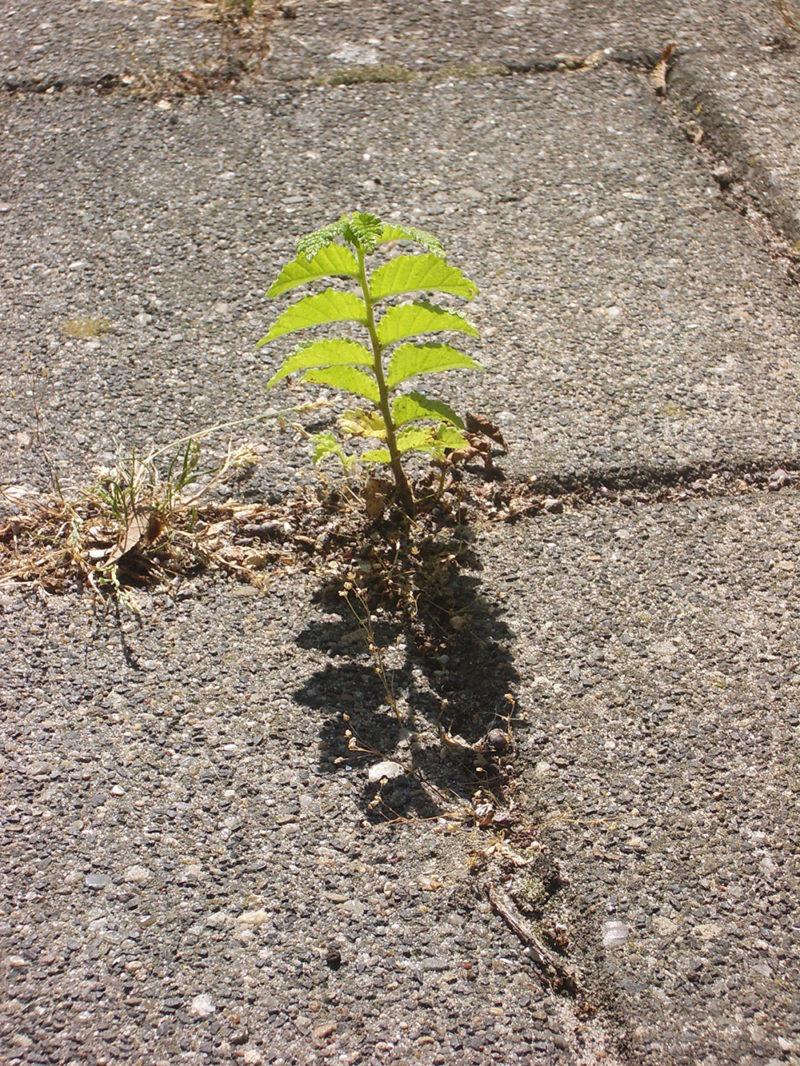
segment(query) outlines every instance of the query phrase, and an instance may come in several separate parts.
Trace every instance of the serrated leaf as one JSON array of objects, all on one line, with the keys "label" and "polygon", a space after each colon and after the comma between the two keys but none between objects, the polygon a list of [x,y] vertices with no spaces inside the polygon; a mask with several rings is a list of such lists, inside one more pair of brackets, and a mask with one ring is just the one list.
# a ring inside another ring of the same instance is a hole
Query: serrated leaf
[{"label": "serrated leaf", "polygon": [[312,435],[311,440],[314,445],[312,456],[312,460],[316,464],[329,455],[333,454],[338,456],[342,451],[341,445],[332,432],[327,431]]},{"label": "serrated leaf", "polygon": [[[397,435],[397,443],[400,454],[416,451],[424,453],[438,459],[443,459],[448,450],[466,445],[468,442],[456,428],[444,425],[435,430],[431,427],[411,427],[401,430]],[[363,461],[390,463],[390,455],[387,449],[377,449],[366,453],[361,457]]]},{"label": "serrated leaf", "polygon": [[441,425],[435,429],[431,427],[411,427],[401,430],[397,435],[398,449],[402,455],[412,451],[419,451],[440,459],[444,458],[446,451],[462,447],[470,442],[453,426]]},{"label": "serrated leaf", "polygon": [[386,386],[391,390],[404,381],[418,374],[442,371],[461,368],[468,369],[483,370],[482,366],[470,357],[447,344],[432,343],[428,344],[419,344],[407,343],[395,350],[389,363],[386,374]]},{"label": "serrated leaf", "polygon": [[353,366],[341,365],[309,370],[303,377],[304,382],[329,385],[336,388],[362,397],[377,405],[379,401],[379,393],[377,384],[374,378]]},{"label": "serrated leaf", "polygon": [[267,384],[268,389],[290,374],[299,370],[336,365],[372,366],[372,358],[369,352],[364,346],[353,340],[344,338],[332,338],[301,345],[286,358],[278,371]]},{"label": "serrated leaf", "polygon": [[445,249],[439,239],[426,231],[415,228],[392,224],[387,224],[383,229],[378,243],[384,243],[397,240],[410,240],[419,244],[429,252],[441,258],[445,259]]},{"label": "serrated leaf", "polygon": [[452,425],[441,424],[436,431],[436,438],[445,448],[450,449],[460,448],[469,446],[470,442],[466,436]]},{"label": "serrated leaf", "polygon": [[392,403],[392,416],[395,426],[399,427],[411,421],[419,420],[446,421],[457,427],[463,429],[464,423],[454,410],[444,402],[430,399],[419,393],[414,392],[398,397]]},{"label": "serrated leaf", "polygon": [[430,427],[410,427],[401,430],[396,436],[398,449],[402,455],[410,451],[421,451],[431,453],[442,449],[437,440],[434,430]]},{"label": "serrated leaf", "polygon": [[387,464],[387,465],[391,463],[391,457],[389,451],[386,449],[376,449],[362,454],[361,459],[367,462],[377,462]]},{"label": "serrated leaf", "polygon": [[324,277],[346,276],[355,278],[358,274],[358,263],[352,252],[341,244],[331,243],[323,248],[310,259],[300,253],[296,258],[284,266],[275,282],[271,285],[266,295],[271,298],[282,294],[298,286],[309,283]]},{"label": "serrated leaf", "polygon": [[380,240],[384,227],[382,220],[376,216],[365,212],[356,212],[342,218],[344,238],[352,244],[360,248],[367,254],[373,253]]},{"label": "serrated leaf", "polygon": [[302,237],[296,243],[296,255],[310,259],[314,258],[321,249],[333,243],[337,237],[342,236],[346,215],[341,219]]},{"label": "serrated leaf", "polygon": [[384,419],[378,410],[368,412],[360,409],[345,412],[338,420],[339,428],[344,435],[351,437],[362,437],[381,440],[385,440],[387,435]]},{"label": "serrated leaf", "polygon": [[314,444],[312,459],[315,465],[329,456],[335,456],[339,461],[346,472],[351,471],[357,462],[356,456],[347,454],[335,436],[331,431],[325,431],[314,435],[310,438]]},{"label": "serrated leaf", "polygon": [[478,337],[478,331],[464,316],[457,312],[452,312],[425,301],[417,301],[390,307],[377,324],[378,339],[383,347],[399,340],[425,333],[451,330]]},{"label": "serrated leaf", "polygon": [[478,291],[477,286],[456,267],[450,266],[441,258],[433,254],[399,256],[375,269],[370,280],[370,293],[373,300],[379,300],[388,296],[417,291],[441,291],[472,300]]},{"label": "serrated leaf", "polygon": [[266,336],[257,344],[258,348],[288,333],[313,326],[341,321],[355,321],[366,325],[366,306],[363,300],[353,294],[345,293],[332,289],[326,289],[322,293],[305,296],[285,310],[274,323]]}]

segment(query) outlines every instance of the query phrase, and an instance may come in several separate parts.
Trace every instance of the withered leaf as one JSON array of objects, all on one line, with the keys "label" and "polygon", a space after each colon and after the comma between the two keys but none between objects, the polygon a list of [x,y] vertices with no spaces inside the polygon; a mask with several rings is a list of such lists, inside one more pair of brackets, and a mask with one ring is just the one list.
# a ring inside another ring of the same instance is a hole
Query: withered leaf
[{"label": "withered leaf", "polygon": [[499,427],[486,417],[469,411],[466,415],[466,427],[468,432],[485,437],[493,441],[503,449],[504,453],[507,452],[507,446]]},{"label": "withered leaf", "polygon": [[369,476],[366,482],[364,491],[365,507],[369,517],[375,519],[380,517],[392,492],[392,484],[387,480]]}]

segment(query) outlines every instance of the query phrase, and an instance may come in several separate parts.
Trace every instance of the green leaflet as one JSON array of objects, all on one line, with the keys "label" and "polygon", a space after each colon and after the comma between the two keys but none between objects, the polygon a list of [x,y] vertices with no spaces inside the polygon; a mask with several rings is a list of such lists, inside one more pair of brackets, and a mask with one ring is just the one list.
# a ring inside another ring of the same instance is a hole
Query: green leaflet
[{"label": "green leaflet", "polygon": [[386,372],[386,385],[390,390],[409,378],[419,374],[462,368],[480,370],[485,369],[469,356],[446,344],[433,343],[427,344],[419,344],[407,343],[396,349],[391,359]]},{"label": "green leaflet", "polygon": [[280,315],[267,334],[256,346],[260,347],[285,334],[311,326],[340,321],[356,321],[364,324],[366,320],[366,306],[363,300],[352,294],[339,292],[333,289],[327,289],[320,293],[304,297],[289,307]]},{"label": "green leaflet", "polygon": [[311,439],[314,444],[312,459],[315,465],[319,463],[328,456],[332,455],[338,458],[343,468],[347,472],[351,471],[357,460],[355,456],[347,455],[339,442],[331,431],[325,431],[312,436]]},{"label": "green leaflet", "polygon": [[366,412],[360,409],[356,409],[344,413],[338,420],[340,431],[350,437],[363,437],[381,440],[386,440],[387,433],[384,420],[379,411]]},{"label": "green leaflet", "polygon": [[391,464],[391,456],[389,450],[384,448],[382,449],[376,449],[362,454],[361,459],[366,462],[374,462],[386,464]]},{"label": "green leaflet", "polygon": [[278,296],[298,286],[326,277],[346,276],[356,278],[358,273],[358,265],[355,257],[349,249],[339,244],[332,243],[320,249],[310,260],[301,254],[284,266],[276,280],[266,293],[268,297]]},{"label": "green leaflet", "polygon": [[377,383],[374,377],[355,367],[341,365],[309,370],[304,376],[302,381],[311,383],[326,384],[362,397],[377,405],[379,401],[379,393]]},{"label": "green leaflet", "polygon": [[415,420],[429,420],[450,422],[453,426],[463,429],[465,424],[450,406],[441,401],[432,400],[418,393],[414,392],[398,397],[392,403],[392,416],[394,423],[398,427]]},{"label": "green leaflet", "polygon": [[[451,331],[477,338],[478,332],[465,316],[421,298],[387,308],[382,316],[376,315],[377,302],[411,293],[441,292],[472,300],[478,287],[458,269],[447,264],[442,244],[434,235],[414,227],[386,223],[366,212],[355,212],[298,240],[295,258],[284,266],[266,294],[272,298],[321,279],[343,279],[364,297],[332,287],[297,300],[282,313],[259,344],[259,348],[292,332],[339,322],[359,324],[361,330],[345,329],[345,337],[324,337],[301,344],[285,358],[268,383],[268,389],[296,371],[305,383],[331,386],[364,399],[365,409],[347,411],[338,421],[339,438],[331,432],[314,435],[314,462],[334,454],[348,473],[357,459],[343,450],[340,437],[370,439],[384,446],[369,451],[363,458],[391,465],[398,503],[408,516],[414,516],[416,503],[401,457],[416,450],[442,461],[448,451],[468,445],[462,421],[450,405],[415,392],[392,396],[392,391],[415,375],[454,369],[483,370],[478,362],[448,344],[411,339]],[[381,243],[413,242],[422,248],[422,253],[390,257],[368,276],[366,260]]]},{"label": "green leaflet", "polygon": [[475,337],[479,336],[477,329],[460,313],[448,311],[431,303],[422,300],[390,307],[377,324],[377,332],[380,343],[385,346],[393,343],[399,340],[425,333],[452,330],[464,333]]},{"label": "green leaflet", "polygon": [[470,443],[466,436],[457,429],[451,426],[445,425],[441,425],[436,432],[437,441],[444,447],[448,449],[453,449],[468,446]]},{"label": "green leaflet", "polygon": [[370,279],[370,297],[375,301],[391,296],[410,292],[431,290],[445,292],[471,300],[478,292],[477,286],[456,267],[450,266],[440,257],[432,254],[398,256],[375,270]]},{"label": "green leaflet", "polygon": [[408,227],[392,224],[386,224],[383,229],[378,244],[398,240],[410,240],[419,244],[429,252],[443,259],[445,258],[445,250],[440,240],[426,231],[412,227]]},{"label": "green leaflet", "polygon": [[308,259],[314,258],[321,249],[333,243],[337,237],[342,235],[345,215],[339,221],[330,224],[300,238],[296,243],[296,252],[298,257],[302,256]]},{"label": "green leaflet", "polygon": [[[440,459],[444,457],[446,451],[468,444],[466,438],[456,429],[450,426],[440,426],[437,430],[432,427],[408,427],[400,430],[397,435],[397,447],[401,455],[413,451],[419,451]],[[389,462],[389,453],[387,449],[376,449],[361,455],[362,460],[370,462]]]},{"label": "green leaflet", "polygon": [[385,225],[376,216],[361,212],[356,212],[350,215],[343,215],[338,221],[301,238],[296,245],[297,254],[308,259],[314,258],[321,249],[331,244],[340,236],[350,243],[359,247],[367,254],[371,254],[379,242]]},{"label": "green leaflet", "polygon": [[368,350],[356,341],[344,338],[332,338],[301,345],[286,358],[278,371],[267,384],[268,389],[290,374],[305,369],[337,365],[353,365],[372,366],[372,357]]}]

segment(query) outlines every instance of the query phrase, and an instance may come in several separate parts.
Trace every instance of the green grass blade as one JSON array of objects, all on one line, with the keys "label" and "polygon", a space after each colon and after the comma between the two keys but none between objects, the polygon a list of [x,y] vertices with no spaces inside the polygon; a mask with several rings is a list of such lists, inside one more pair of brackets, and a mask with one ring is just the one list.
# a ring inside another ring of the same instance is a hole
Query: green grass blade
[{"label": "green grass blade", "polygon": [[376,269],[370,278],[370,293],[373,300],[379,300],[389,296],[418,291],[441,291],[472,300],[478,291],[477,286],[456,267],[450,266],[435,254],[399,256]]},{"label": "green grass blade", "polygon": [[377,332],[380,343],[385,346],[400,340],[426,333],[451,330],[467,334],[474,337],[480,336],[477,330],[462,314],[449,311],[425,301],[416,301],[389,308],[377,324]]},{"label": "green grass blade", "polygon": [[366,325],[366,306],[363,300],[353,294],[343,293],[329,288],[318,294],[305,296],[285,310],[278,318],[264,338],[257,344],[258,348],[288,333],[312,326],[341,321],[355,321]]},{"label": "green grass blade", "polygon": [[414,392],[398,397],[392,403],[392,417],[396,427],[417,420],[445,421],[460,429],[464,429],[464,423],[452,408],[444,402],[430,399],[419,393]]},{"label": "green grass blade", "polygon": [[379,401],[379,392],[376,380],[370,375],[352,366],[331,366],[323,368],[309,370],[304,376],[302,380],[309,383],[326,384],[336,388],[362,397],[377,405]]},{"label": "green grass blade", "polygon": [[468,369],[483,370],[482,366],[470,357],[447,344],[432,343],[428,344],[419,344],[407,343],[396,349],[388,365],[386,376],[387,387],[391,389],[415,375],[461,368]]},{"label": "green grass blade", "polygon": [[310,260],[301,254],[284,266],[276,280],[265,294],[271,298],[282,294],[298,286],[326,277],[345,276],[355,278],[358,274],[358,266],[356,258],[349,249],[339,244],[331,243],[320,250]]},{"label": "green grass blade", "polygon": [[373,361],[370,353],[364,346],[353,340],[342,338],[322,340],[302,345],[286,358],[280,368],[267,384],[268,390],[290,374],[300,370],[338,365],[371,366]]},{"label": "green grass blade", "polygon": [[411,227],[387,224],[383,229],[378,243],[400,240],[409,240],[421,245],[426,251],[444,259],[445,255],[445,249],[439,239],[426,231]]}]

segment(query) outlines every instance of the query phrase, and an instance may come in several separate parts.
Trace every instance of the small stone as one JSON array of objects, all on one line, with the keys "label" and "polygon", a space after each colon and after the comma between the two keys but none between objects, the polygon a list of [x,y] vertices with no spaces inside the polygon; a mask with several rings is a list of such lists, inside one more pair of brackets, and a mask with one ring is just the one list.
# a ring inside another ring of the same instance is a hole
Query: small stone
[{"label": "small stone", "polygon": [[115,785],[111,787],[110,792],[112,796],[119,797],[123,796],[125,794],[125,790],[119,785]]},{"label": "small stone", "polygon": [[108,875],[93,873],[86,876],[85,881],[85,886],[93,890],[98,891],[106,887],[111,883],[111,879]]},{"label": "small stone", "polygon": [[325,1040],[336,1032],[337,1026],[335,1022],[328,1022],[317,1026],[312,1032],[316,1040]]},{"label": "small stone", "polygon": [[377,784],[383,779],[392,780],[405,775],[405,769],[398,763],[390,760],[386,760],[372,765],[368,771],[368,779],[370,783]]},{"label": "small stone", "polygon": [[723,933],[722,927],[715,923],[704,923],[693,926],[692,933],[706,941],[715,939]]},{"label": "small stone", "polygon": [[615,921],[604,922],[602,942],[604,947],[609,948],[618,948],[623,947],[627,939],[629,930],[625,922]]},{"label": "small stone", "polygon": [[430,957],[420,961],[420,968],[422,971],[433,972],[440,972],[448,969],[450,964],[447,959],[439,957]]},{"label": "small stone", "polygon": [[0,201],[0,213],[9,213],[12,209],[12,204],[4,201]]},{"label": "small stone", "polygon": [[653,918],[653,928],[657,935],[664,937],[669,937],[673,936],[678,932],[679,926],[677,922],[663,916],[657,916]]},{"label": "small stone", "polygon": [[553,514],[561,514],[563,511],[563,503],[560,499],[553,497],[546,497],[543,501],[543,507],[545,512]]},{"label": "small stone", "polygon": [[269,913],[262,909],[247,911],[241,913],[236,920],[243,925],[258,927],[269,920]]},{"label": "small stone", "polygon": [[12,955],[8,957],[8,963],[11,968],[20,969],[29,965],[28,960],[21,956],[17,955]]},{"label": "small stone", "polygon": [[187,1012],[193,1017],[200,1018],[205,1018],[216,1012],[216,1007],[210,995],[206,994],[201,994],[196,996],[192,999]]},{"label": "small stone", "polygon": [[151,875],[150,871],[146,868],[140,865],[132,865],[125,870],[124,875],[124,881],[136,884],[143,884],[148,881]]},{"label": "small stone", "polygon": [[725,163],[718,163],[711,171],[712,176],[717,182],[721,189],[726,189],[732,184],[734,177],[732,169]]}]

